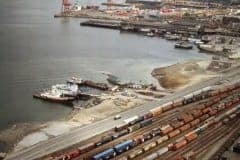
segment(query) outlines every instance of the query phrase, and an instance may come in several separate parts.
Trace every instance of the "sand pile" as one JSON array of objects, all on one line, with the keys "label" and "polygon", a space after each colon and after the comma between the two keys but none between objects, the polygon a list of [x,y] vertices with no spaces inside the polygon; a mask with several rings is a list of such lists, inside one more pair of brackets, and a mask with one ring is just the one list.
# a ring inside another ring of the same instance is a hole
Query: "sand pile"
[{"label": "sand pile", "polygon": [[215,76],[215,74],[206,70],[209,64],[210,64],[210,60],[193,60],[191,61],[187,61],[182,63],[178,63],[170,66],[158,68],[155,68],[152,72],[152,76],[156,78],[159,82],[162,87],[169,89],[177,89],[184,88],[190,85],[192,85],[201,81],[202,80],[207,79],[213,76]]}]

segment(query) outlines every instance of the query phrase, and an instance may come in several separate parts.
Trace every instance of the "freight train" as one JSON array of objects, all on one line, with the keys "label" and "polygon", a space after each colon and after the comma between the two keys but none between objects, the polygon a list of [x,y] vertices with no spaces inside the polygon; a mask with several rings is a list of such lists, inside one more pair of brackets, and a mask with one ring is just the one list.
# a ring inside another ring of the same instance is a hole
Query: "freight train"
[{"label": "freight train", "polygon": [[[199,117],[200,121],[206,119],[210,116],[215,115],[218,109],[217,108],[213,109],[210,106],[216,103],[228,95],[224,93],[227,93],[236,89],[240,88],[240,81],[238,82],[221,86],[210,86],[194,92],[180,98],[164,104],[158,107],[152,109],[147,113],[142,116],[134,116],[130,118],[124,120],[123,123],[115,127],[114,129],[116,133],[103,137],[97,142],[92,142],[76,149],[60,155],[52,157],[52,159],[57,160],[70,160],[80,156],[80,155],[98,147],[111,141],[122,136],[148,125],[152,124],[152,118],[158,116],[164,112],[168,111],[174,108],[183,106],[183,105],[191,103],[205,98],[212,97],[217,97],[210,101],[204,105],[198,107],[200,108],[202,107],[201,111],[194,111],[189,114],[184,115],[169,125],[163,126],[159,129],[155,129],[151,131],[151,134],[145,134],[143,138],[137,141],[132,141],[135,143],[139,142],[143,142],[148,139],[157,135],[163,135],[179,127],[180,131],[181,132],[191,127],[192,124],[186,123],[193,120],[193,118]],[[237,98],[232,101],[217,107],[221,108],[221,107],[225,108],[225,106],[230,106],[234,103],[240,102]],[[196,119],[195,122],[190,123],[200,123]],[[174,131],[176,132],[171,135],[176,135],[178,131]],[[110,149],[109,151],[106,153],[110,153]],[[155,144],[150,144],[153,146]],[[113,149],[115,153],[117,152]],[[132,145],[128,146],[131,147]]]},{"label": "freight train", "polygon": [[[152,153],[146,157],[143,158],[143,160],[154,160],[161,156],[169,151],[175,151],[183,147],[189,143],[197,138],[199,134],[208,128],[212,125],[219,122],[224,118],[234,119],[237,115],[240,115],[240,105],[238,105],[227,112],[223,114],[218,117],[207,119],[205,123],[203,125],[188,133],[178,139],[173,143],[172,143],[165,147],[161,148],[155,152],[153,153]],[[129,157],[128,159],[130,159]]]},{"label": "freight train", "polygon": [[[215,107],[215,112],[208,107],[208,113],[204,113],[205,108],[199,109],[195,109],[188,113],[181,114],[177,119],[171,121],[170,124],[152,129],[151,131],[135,137],[135,138],[131,139],[131,147],[134,147],[156,136],[161,136],[155,141],[147,144],[140,149],[138,149],[130,153],[127,157],[121,158],[127,160],[132,159],[146,152],[171,138],[176,136],[190,128],[194,127],[204,120],[207,120],[204,124],[193,131],[186,134],[175,142],[175,143],[168,145],[168,149],[162,148],[159,152],[152,155],[149,157],[154,157],[154,155],[159,155],[159,153],[166,153],[162,151],[177,150],[197,138],[199,134],[207,128],[223,119],[225,117],[231,116],[234,112],[240,109],[240,105],[215,118],[214,116],[230,106],[226,107],[229,101],[234,101],[236,105],[236,103],[240,102],[239,96],[234,98],[230,100]],[[108,159],[113,157],[120,152],[113,152],[109,157],[106,151],[97,154],[96,156],[101,155],[101,159]],[[127,145],[128,148],[124,148],[123,150],[128,150],[129,146]],[[128,141],[130,140],[126,140],[126,142]],[[114,150],[114,146],[112,149]]]}]

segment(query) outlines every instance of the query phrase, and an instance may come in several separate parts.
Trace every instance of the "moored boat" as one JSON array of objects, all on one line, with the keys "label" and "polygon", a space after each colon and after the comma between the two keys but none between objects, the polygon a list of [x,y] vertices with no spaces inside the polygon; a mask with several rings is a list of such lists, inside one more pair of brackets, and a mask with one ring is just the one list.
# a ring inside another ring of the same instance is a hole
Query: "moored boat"
[{"label": "moored boat", "polygon": [[190,43],[184,42],[179,42],[175,44],[175,48],[186,49],[192,49],[193,47],[194,46]]}]

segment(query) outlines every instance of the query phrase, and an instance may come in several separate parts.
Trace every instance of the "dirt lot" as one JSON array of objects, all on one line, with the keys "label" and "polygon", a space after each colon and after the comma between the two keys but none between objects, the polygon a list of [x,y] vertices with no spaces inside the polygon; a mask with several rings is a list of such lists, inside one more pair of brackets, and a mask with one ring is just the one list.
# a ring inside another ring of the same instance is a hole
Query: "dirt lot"
[{"label": "dirt lot", "polygon": [[115,113],[118,113],[130,108],[135,107],[145,102],[145,100],[139,99],[134,97],[122,96],[121,94],[117,93],[116,93],[112,95],[106,95],[101,98],[105,99],[99,104],[91,108],[83,109],[82,109],[79,111],[74,111],[73,114],[70,115],[69,121],[78,122],[79,122],[82,124],[87,124],[97,120],[102,119],[106,117]]},{"label": "dirt lot", "polygon": [[203,80],[204,80],[217,75],[214,73],[206,70],[206,69],[210,63],[210,60],[190,60],[192,61],[188,61],[180,63],[175,64],[170,66],[158,68],[155,68],[152,72],[152,76],[156,78],[159,82],[161,86],[167,89],[181,89],[186,87],[197,83]]}]

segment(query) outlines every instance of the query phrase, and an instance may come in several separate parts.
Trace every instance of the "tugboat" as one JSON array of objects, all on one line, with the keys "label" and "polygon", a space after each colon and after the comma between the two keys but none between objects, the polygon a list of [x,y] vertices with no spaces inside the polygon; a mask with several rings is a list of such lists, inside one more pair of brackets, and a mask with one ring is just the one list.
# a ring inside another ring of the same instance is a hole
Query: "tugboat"
[{"label": "tugboat", "polygon": [[183,42],[179,42],[175,44],[175,48],[186,49],[193,49],[193,45],[191,43]]}]

